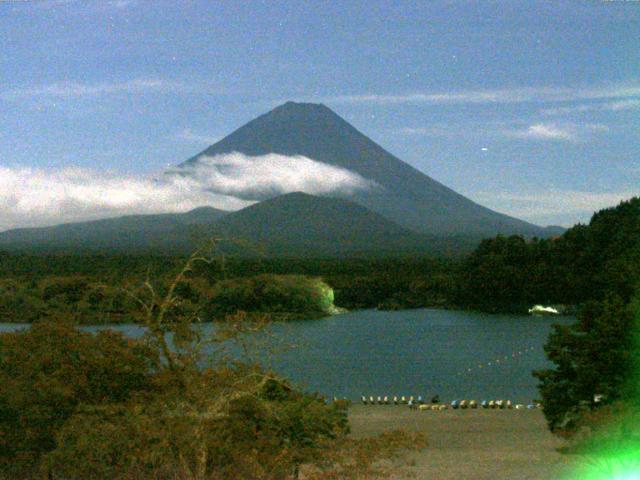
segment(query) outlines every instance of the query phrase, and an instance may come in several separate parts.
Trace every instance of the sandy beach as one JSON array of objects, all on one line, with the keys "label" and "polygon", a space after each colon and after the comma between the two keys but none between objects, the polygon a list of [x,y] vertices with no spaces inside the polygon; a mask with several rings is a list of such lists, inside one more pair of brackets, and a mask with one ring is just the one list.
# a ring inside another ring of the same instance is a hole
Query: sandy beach
[{"label": "sandy beach", "polygon": [[[426,449],[410,456],[408,460],[415,478],[441,480],[453,479],[494,480],[535,480],[564,479],[573,458],[558,453],[555,449],[563,445],[563,441],[548,432],[541,410],[448,410],[439,412],[410,410],[407,406],[375,406],[353,405],[348,412],[353,435],[359,437],[374,435],[386,430],[401,429],[424,432],[429,444]],[[399,474],[395,479],[412,478]]]}]

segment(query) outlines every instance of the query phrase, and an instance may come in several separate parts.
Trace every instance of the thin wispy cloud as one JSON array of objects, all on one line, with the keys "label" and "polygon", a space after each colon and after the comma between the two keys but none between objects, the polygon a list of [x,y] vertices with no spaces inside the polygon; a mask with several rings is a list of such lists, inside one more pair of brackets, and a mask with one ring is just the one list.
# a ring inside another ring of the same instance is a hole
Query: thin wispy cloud
[{"label": "thin wispy cloud", "polygon": [[610,127],[600,124],[565,124],[543,123],[537,123],[531,125],[524,129],[516,130],[508,130],[504,132],[507,136],[526,140],[559,141],[577,142],[585,140],[594,134],[608,131]]},{"label": "thin wispy cloud", "polygon": [[203,157],[200,162],[187,168],[174,170],[157,178],[112,174],[87,169],[67,168],[56,170],[0,167],[0,230],[19,227],[45,226],[68,222],[91,220],[129,214],[140,214],[182,212],[202,206],[210,206],[224,210],[236,210],[255,203],[256,197],[283,194],[298,191],[314,194],[348,193],[357,190],[370,188],[376,184],[353,172],[300,156],[292,157],[273,154],[255,157],[233,153],[212,157]]},{"label": "thin wispy cloud", "polygon": [[197,133],[189,128],[185,128],[174,135],[174,138],[178,140],[190,143],[198,144],[209,145],[216,143],[221,138],[217,136]]},{"label": "thin wispy cloud", "polygon": [[535,124],[530,126],[525,130],[513,132],[513,136],[518,138],[540,140],[551,140],[572,141],[576,140],[575,134],[566,129],[564,129],[554,125],[542,124]]},{"label": "thin wispy cloud", "polygon": [[469,196],[490,208],[539,224],[559,223],[567,227],[579,222],[587,222],[595,211],[613,206],[624,200],[640,195],[640,189],[611,192],[595,192],[585,191],[542,188],[529,192],[475,192]]},{"label": "thin wispy cloud", "polygon": [[551,102],[608,99],[620,99],[640,97],[640,84],[626,84],[613,86],[586,88],[527,87],[521,88],[486,90],[476,90],[452,92],[417,92],[405,94],[370,94],[344,95],[325,98],[326,102],[353,104],[375,104],[379,105],[398,104],[481,104],[502,103]]},{"label": "thin wispy cloud", "polygon": [[628,100],[623,100],[612,102],[599,103],[583,104],[545,109],[540,112],[546,115],[561,115],[566,114],[599,111],[619,111],[639,109],[640,107],[640,99],[630,99]]},{"label": "thin wispy cloud", "polygon": [[[429,136],[438,137],[453,138],[461,136],[461,132],[457,127],[452,125],[435,124],[422,127],[405,127],[394,130],[391,132],[393,133],[406,136]],[[476,128],[473,133],[478,133]]]},{"label": "thin wispy cloud", "polygon": [[65,9],[65,12],[92,12],[101,13],[110,10],[123,10],[138,4],[138,0],[98,0],[94,1],[80,0],[46,0],[34,2],[14,2],[17,4],[22,4],[30,9],[43,10],[48,10]]},{"label": "thin wispy cloud", "polygon": [[404,127],[390,130],[390,133],[406,137],[434,137],[450,139],[471,138],[476,138],[483,139],[505,137],[505,131],[513,133],[518,127],[512,126],[505,122],[464,122],[435,123],[421,126]]},{"label": "thin wispy cloud", "polygon": [[64,99],[88,97],[120,93],[131,94],[159,93],[164,94],[189,93],[216,93],[215,89],[209,85],[193,84],[178,81],[154,78],[140,78],[131,80],[97,83],[84,83],[72,81],[63,81],[32,87],[13,88],[0,92],[0,97],[6,100],[22,100],[28,98],[57,98]]},{"label": "thin wispy cloud", "polygon": [[424,126],[408,127],[392,130],[392,133],[405,136],[425,136],[447,138],[503,138],[527,140],[578,142],[588,141],[594,135],[609,132],[609,127],[603,124],[567,122],[539,122],[528,124],[521,122],[472,122],[465,121],[457,123],[435,123]]},{"label": "thin wispy cloud", "polygon": [[137,3],[133,1],[135,0],[115,0],[108,2],[110,5],[118,9],[121,9],[129,7],[136,4]]}]

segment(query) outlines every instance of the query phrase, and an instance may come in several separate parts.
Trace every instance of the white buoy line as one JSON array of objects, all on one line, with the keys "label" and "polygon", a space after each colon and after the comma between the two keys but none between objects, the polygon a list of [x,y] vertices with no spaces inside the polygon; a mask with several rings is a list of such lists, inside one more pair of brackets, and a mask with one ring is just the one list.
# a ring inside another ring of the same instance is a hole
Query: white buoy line
[{"label": "white buoy line", "polygon": [[481,363],[471,367],[468,367],[460,372],[456,373],[456,376],[462,376],[471,374],[479,370],[486,369],[493,367],[507,364],[510,361],[518,358],[527,353],[535,350],[535,346],[530,346],[523,349],[518,350],[514,351],[510,354],[502,356],[493,360]]}]

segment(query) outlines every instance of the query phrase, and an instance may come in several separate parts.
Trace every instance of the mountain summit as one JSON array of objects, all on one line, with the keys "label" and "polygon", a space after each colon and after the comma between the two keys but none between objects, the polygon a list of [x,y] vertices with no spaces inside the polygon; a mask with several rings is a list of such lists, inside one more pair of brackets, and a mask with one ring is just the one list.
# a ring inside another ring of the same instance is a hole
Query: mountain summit
[{"label": "mountain summit", "polygon": [[[417,170],[386,151],[324,105],[288,102],[248,123],[167,174],[196,175],[204,170],[220,181],[205,186],[225,188],[225,175],[233,185],[238,166],[244,168],[242,184],[260,184],[260,180],[281,180],[278,176],[299,178],[299,168],[310,168],[306,173],[311,185],[327,180],[335,170],[337,176],[352,175],[363,181],[365,187],[320,195],[296,192],[283,194],[277,189],[254,189],[250,194],[259,202],[232,213],[204,208],[181,214],[133,216],[69,224],[46,228],[20,229],[0,233],[0,248],[23,251],[58,252],[103,251],[136,252],[140,251],[185,252],[196,247],[196,239],[215,235],[257,243],[267,253],[274,256],[333,257],[360,255],[429,254],[454,255],[470,250],[480,238],[500,233],[545,236],[555,234],[557,230],[542,228],[482,207]],[[239,152],[243,158],[222,159],[220,164],[203,158]],[[283,170],[276,162],[290,162]],[[250,159],[262,155],[260,163]]]},{"label": "mountain summit", "polygon": [[501,233],[545,236],[546,232],[543,228],[491,210],[476,203],[431,178],[388,152],[355,128],[326,106],[321,104],[287,102],[241,127],[220,141],[183,163],[179,168],[196,165],[201,157],[238,152],[252,157],[273,153],[290,156],[298,155],[355,172],[366,179],[374,181],[379,187],[342,196],[360,204],[406,228],[422,233],[437,235],[460,235],[489,236]]}]

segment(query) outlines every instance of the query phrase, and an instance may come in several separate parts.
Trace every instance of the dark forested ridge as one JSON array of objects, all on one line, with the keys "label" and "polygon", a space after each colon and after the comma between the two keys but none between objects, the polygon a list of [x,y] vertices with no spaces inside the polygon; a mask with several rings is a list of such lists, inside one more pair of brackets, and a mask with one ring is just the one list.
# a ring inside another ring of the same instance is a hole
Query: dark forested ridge
[{"label": "dark forested ridge", "polygon": [[217,220],[224,216],[227,212],[209,207],[202,207],[184,213],[145,215],[134,215],[83,222],[78,222],[38,228],[23,228],[0,232],[0,249],[29,253],[53,253],[76,254],[89,252],[143,254],[155,253],[174,254],[183,254],[194,249],[197,244],[197,239],[210,234],[210,226]]},{"label": "dark forested ridge", "polygon": [[579,436],[569,448],[577,452],[591,454],[609,450],[618,452],[633,451],[636,459],[640,441],[640,305],[640,198],[634,198],[617,206],[595,213],[589,225],[576,226],[555,242],[555,255],[551,257],[557,261],[564,260],[559,271],[566,294],[556,291],[557,298],[569,297],[580,304],[576,322],[569,326],[555,326],[544,349],[555,367],[533,373],[540,381],[539,387],[544,406],[544,413],[551,430],[569,435],[581,431],[588,434]]},{"label": "dark forested ridge", "polygon": [[303,257],[311,255],[343,256],[349,254],[368,253],[388,254],[397,251],[417,251],[426,249],[426,240],[420,236],[355,203],[341,199],[316,197],[302,193],[291,193],[267,200],[233,213],[220,220],[214,227],[223,237],[245,239],[272,255],[295,257]]},{"label": "dark forested ridge", "polygon": [[346,258],[355,256],[374,257],[420,255],[451,257],[460,256],[470,252],[482,238],[473,235],[439,236],[416,233],[354,202],[338,198],[320,197],[296,192],[275,197],[234,212],[227,212],[205,207],[181,214],[142,215],[75,223],[43,228],[20,229],[0,232],[0,250],[25,253],[56,254],[184,255],[196,249],[205,240],[212,237],[221,237],[228,240],[220,245],[221,251],[246,257],[256,256],[317,258],[322,257]]},{"label": "dark forested ridge", "polygon": [[603,300],[609,292],[614,292],[627,302],[631,298],[640,279],[640,198],[634,198],[618,205],[595,213],[588,225],[578,224],[559,237],[526,241],[520,236],[505,237],[501,236],[483,241],[464,263],[457,298],[458,303],[469,307],[492,311],[520,310],[535,303],[576,305],[591,300]]},{"label": "dark forested ridge", "polygon": [[[100,255],[19,255],[0,253],[0,322],[31,322],[41,318],[70,318],[79,323],[118,323],[135,321],[141,312],[133,300],[126,295],[125,289],[143,281],[148,276],[164,281],[170,278],[187,257],[159,256]],[[415,308],[429,306],[446,306],[455,285],[456,261],[421,257],[366,258],[360,257],[347,259],[325,258],[240,258],[226,256],[211,264],[199,266],[181,286],[181,293],[203,306],[209,305],[220,289],[220,283],[239,292],[245,279],[253,279],[260,275],[290,276],[290,286],[295,287],[295,276],[321,279],[333,289],[335,305],[347,309],[368,308]],[[281,297],[285,307],[295,309],[298,304],[293,293],[287,297]],[[323,309],[299,309],[293,316],[299,319],[305,312],[314,317]],[[258,298],[254,301],[256,310],[264,311],[262,299]],[[271,291],[282,290],[277,281],[269,282]],[[213,312],[208,306],[205,311]],[[252,293],[258,295],[261,290]]]},{"label": "dark forested ridge", "polygon": [[568,447],[573,451],[591,454],[609,449],[634,451],[636,456],[640,443],[640,328],[640,198],[634,198],[595,213],[587,225],[578,224],[557,238],[525,240],[518,236],[485,239],[460,267],[455,299],[461,306],[489,311],[522,311],[536,303],[572,306],[577,318],[573,325],[555,325],[545,346],[545,352],[554,367],[535,372],[546,419],[551,430],[571,437],[578,431],[584,432]]}]

